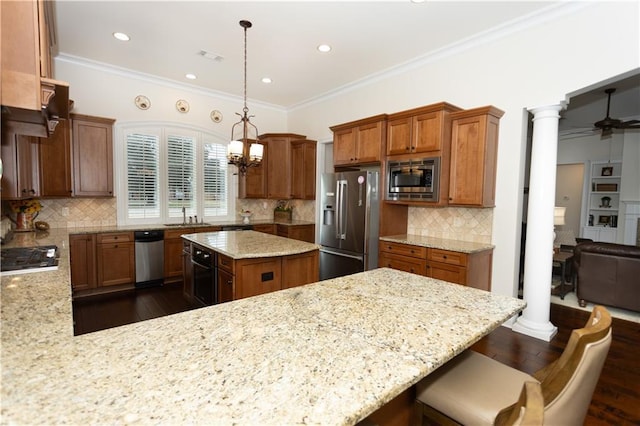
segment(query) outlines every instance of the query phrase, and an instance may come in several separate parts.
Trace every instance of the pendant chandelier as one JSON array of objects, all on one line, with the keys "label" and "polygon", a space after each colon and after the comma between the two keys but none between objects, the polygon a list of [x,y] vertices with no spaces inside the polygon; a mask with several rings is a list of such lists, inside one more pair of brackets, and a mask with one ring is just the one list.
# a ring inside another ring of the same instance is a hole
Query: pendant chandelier
[{"label": "pendant chandelier", "polygon": [[[242,20],[238,23],[244,28],[244,103],[243,114],[235,113],[240,116],[240,121],[234,124],[232,128],[231,141],[228,147],[227,157],[229,161],[229,164],[237,166],[239,173],[243,176],[249,167],[254,167],[260,165],[263,155],[263,145],[258,143],[258,132],[257,127],[250,122],[250,118],[254,115],[249,116],[247,104],[247,29],[252,27],[251,21]],[[241,128],[242,134],[238,133]]]}]

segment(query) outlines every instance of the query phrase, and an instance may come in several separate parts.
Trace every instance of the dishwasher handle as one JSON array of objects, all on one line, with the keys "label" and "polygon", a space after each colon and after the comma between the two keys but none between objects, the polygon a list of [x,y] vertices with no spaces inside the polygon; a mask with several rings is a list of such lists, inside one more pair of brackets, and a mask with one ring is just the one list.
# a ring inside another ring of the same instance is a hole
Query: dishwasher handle
[{"label": "dishwasher handle", "polygon": [[134,231],[134,242],[155,242],[164,240],[164,230],[150,230],[148,231]]}]

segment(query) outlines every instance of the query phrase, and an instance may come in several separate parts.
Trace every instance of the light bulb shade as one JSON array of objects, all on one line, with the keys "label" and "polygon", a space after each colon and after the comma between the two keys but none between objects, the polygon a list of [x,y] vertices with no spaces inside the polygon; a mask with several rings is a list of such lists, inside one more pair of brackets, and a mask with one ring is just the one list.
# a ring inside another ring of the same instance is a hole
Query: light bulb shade
[{"label": "light bulb shade", "polygon": [[565,225],[565,217],[566,207],[554,207],[554,224],[555,226],[560,225]]},{"label": "light bulb shade", "polygon": [[253,143],[250,147],[249,158],[250,161],[261,161],[263,157],[263,145],[257,143]]},{"label": "light bulb shade", "polygon": [[227,155],[229,159],[235,158],[239,158],[243,156],[244,147],[244,143],[238,140],[234,140],[229,143]]}]

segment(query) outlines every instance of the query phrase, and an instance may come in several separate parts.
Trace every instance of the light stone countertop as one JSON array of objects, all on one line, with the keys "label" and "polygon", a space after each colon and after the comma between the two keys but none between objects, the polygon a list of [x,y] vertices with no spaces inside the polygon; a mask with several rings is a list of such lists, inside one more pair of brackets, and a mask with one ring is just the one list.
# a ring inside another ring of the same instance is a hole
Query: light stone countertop
[{"label": "light stone countertop", "polygon": [[521,300],[385,268],[74,337],[68,259],[67,230],[36,239],[39,245],[56,244],[62,249],[59,271],[1,277],[1,306],[2,424],[232,424],[262,425],[307,424],[339,425],[355,424],[526,306]]},{"label": "light stone countertop", "polygon": [[182,225],[177,223],[168,225],[162,224],[151,224],[129,225],[99,226],[75,228],[69,228],[69,234],[105,233],[108,232],[120,232],[150,230],[165,230],[191,228],[202,228],[218,226],[235,226],[271,224],[288,226],[309,225],[314,225],[314,222],[298,220],[293,220],[290,222],[263,219],[258,220],[251,220],[249,224],[246,224],[241,220],[229,222],[211,222]]},{"label": "light stone countertop", "polygon": [[430,248],[434,248],[465,253],[474,253],[493,249],[494,245],[481,243],[447,239],[407,234],[401,234],[403,235],[385,236],[380,238],[379,240],[425,247]]},{"label": "light stone countertop", "polygon": [[272,257],[294,255],[317,250],[321,247],[315,244],[306,242],[253,231],[220,231],[219,232],[187,234],[182,236],[182,238],[192,242],[214,250],[235,259]]}]

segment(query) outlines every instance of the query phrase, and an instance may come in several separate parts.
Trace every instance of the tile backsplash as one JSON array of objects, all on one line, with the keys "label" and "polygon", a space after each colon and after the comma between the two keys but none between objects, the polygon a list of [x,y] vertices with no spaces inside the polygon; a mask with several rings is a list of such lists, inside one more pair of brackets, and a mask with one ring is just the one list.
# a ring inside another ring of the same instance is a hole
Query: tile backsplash
[{"label": "tile backsplash", "polygon": [[[51,228],[72,228],[106,226],[117,226],[117,200],[113,198],[78,198],[76,199],[41,199],[42,209],[35,220],[47,222]],[[261,220],[268,220],[273,219],[273,211],[277,204],[277,200],[252,200],[238,199],[236,205],[238,212],[242,209],[254,212],[252,219]],[[290,200],[289,204],[293,207],[293,219],[314,222],[315,218],[315,200]],[[3,213],[9,212],[8,207],[3,201]],[[238,220],[242,219],[238,216]]]},{"label": "tile backsplash", "polygon": [[[238,211],[243,210],[247,210],[253,212],[252,219],[259,220],[268,220],[273,219],[274,208],[277,206],[277,200],[255,199],[238,199],[236,207]],[[315,200],[288,200],[289,204],[293,209],[292,216],[293,220],[300,220],[304,221],[315,222]]]},{"label": "tile backsplash", "polygon": [[408,220],[407,233],[417,235],[482,243],[490,244],[492,239],[493,208],[432,208],[410,207],[408,211]]},{"label": "tile backsplash", "polygon": [[49,223],[51,228],[69,228],[103,226],[115,226],[117,223],[117,202],[115,198],[78,198],[76,199],[44,199],[40,200],[43,207],[37,219]]}]

